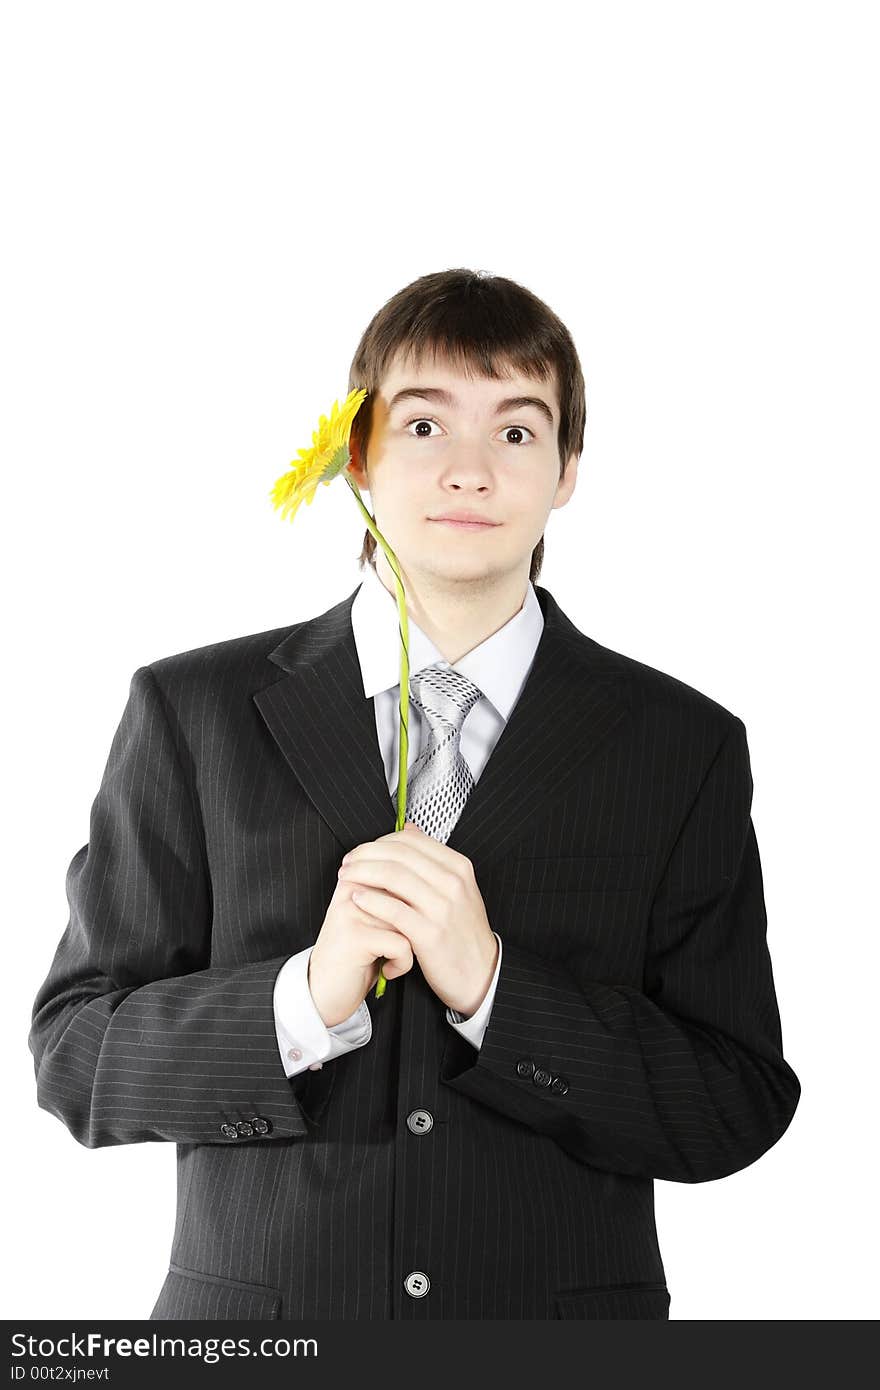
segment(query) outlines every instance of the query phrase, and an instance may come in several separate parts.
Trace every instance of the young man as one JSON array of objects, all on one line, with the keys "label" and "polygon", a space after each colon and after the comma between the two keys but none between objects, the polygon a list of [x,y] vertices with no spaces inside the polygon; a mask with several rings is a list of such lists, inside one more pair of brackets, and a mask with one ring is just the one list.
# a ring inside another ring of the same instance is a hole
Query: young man
[{"label": "young man", "polygon": [[[327,1319],[668,1318],[670,1300],[654,1222],[653,1178],[698,1184],[745,1168],[781,1138],[798,1104],[799,1081],[782,1055],[743,721],[707,696],[580,633],[537,579],[548,515],[571,499],[584,437],[583,379],[571,337],[548,307],[514,282],[458,270],[422,277],[389,301],[365,330],[349,383],[369,388],[352,435],[353,471],[402,567],[410,620],[409,825],[395,833],[399,639],[395,582],[367,532],[364,583],[320,617],[164,658],[136,670],[83,846],[67,873],[71,919],[35,1004],[31,1038],[40,1100],[88,1147],[159,1139],[178,1144],[179,1204],[170,1263],[152,1318]],[[380,961],[389,985],[374,997]]]}]

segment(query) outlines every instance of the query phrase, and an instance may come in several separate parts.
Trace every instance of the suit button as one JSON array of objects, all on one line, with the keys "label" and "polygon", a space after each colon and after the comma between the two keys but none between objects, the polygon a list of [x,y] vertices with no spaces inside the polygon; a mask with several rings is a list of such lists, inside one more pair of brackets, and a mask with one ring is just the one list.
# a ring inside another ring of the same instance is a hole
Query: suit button
[{"label": "suit button", "polygon": [[430,1281],[426,1273],[419,1271],[413,1271],[409,1273],[404,1281],[404,1286],[408,1294],[415,1298],[419,1298],[426,1295],[430,1287]]},{"label": "suit button", "polygon": [[550,1072],[542,1066],[535,1069],[532,1079],[533,1083],[537,1086],[545,1087],[551,1085],[553,1078]]},{"label": "suit button", "polygon": [[236,1128],[239,1134],[246,1137],[253,1136],[254,1131],[252,1124],[247,1121],[241,1121],[236,1124]]},{"label": "suit button", "polygon": [[259,1135],[265,1135],[269,1133],[271,1129],[271,1125],[268,1120],[260,1116],[255,1116],[251,1122],[255,1133]]},{"label": "suit button", "polygon": [[220,1126],[220,1131],[225,1137],[234,1139],[238,1137],[238,1132],[234,1124],[225,1123]]},{"label": "suit button", "polygon": [[422,1109],[418,1109],[411,1112],[407,1117],[406,1123],[411,1132],[418,1135],[426,1134],[430,1131],[433,1125],[433,1116],[426,1110]]},{"label": "suit button", "polygon": [[525,1078],[531,1077],[535,1070],[535,1065],[532,1059],[528,1058],[520,1058],[516,1064],[516,1072],[518,1076]]},{"label": "suit button", "polygon": [[552,1092],[562,1095],[566,1094],[569,1088],[567,1081],[563,1076],[557,1075],[553,1080],[550,1088]]}]

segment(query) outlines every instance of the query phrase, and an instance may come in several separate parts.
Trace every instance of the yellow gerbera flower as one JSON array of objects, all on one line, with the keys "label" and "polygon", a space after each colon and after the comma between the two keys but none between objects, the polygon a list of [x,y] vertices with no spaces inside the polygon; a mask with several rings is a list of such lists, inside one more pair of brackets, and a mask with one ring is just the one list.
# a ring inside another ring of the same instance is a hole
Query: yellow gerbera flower
[{"label": "yellow gerbera flower", "polygon": [[300,450],[289,471],[277,479],[270,494],[273,505],[281,511],[282,517],[293,519],[301,503],[311,504],[319,483],[329,484],[350,463],[349,442],[353,419],[368,393],[366,389],[360,388],[350,392],[340,408],[338,400],[334,402],[329,418],[321,415],[317,429],[313,432],[311,448]]}]

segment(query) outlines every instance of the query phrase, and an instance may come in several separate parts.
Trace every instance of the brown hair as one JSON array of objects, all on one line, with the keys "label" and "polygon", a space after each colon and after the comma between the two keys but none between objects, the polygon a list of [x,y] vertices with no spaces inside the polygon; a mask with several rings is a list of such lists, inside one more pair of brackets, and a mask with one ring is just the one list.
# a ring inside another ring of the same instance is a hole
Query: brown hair
[{"label": "brown hair", "polygon": [[[584,378],[571,333],[547,305],[526,288],[509,279],[486,272],[459,268],[426,274],[399,291],[378,310],[363,333],[350,367],[349,391],[364,387],[369,393],[353,421],[351,435],[362,465],[366,466],[372,418],[372,400],[397,352],[410,356],[416,364],[430,354],[448,358],[466,373],[500,380],[510,368],[543,381],[555,376],[561,414],[558,431],[561,479],[569,455],[582,453],[586,412]],[[375,567],[376,540],[367,528],[359,561],[361,570],[367,561]],[[537,581],[543,560],[544,540],[542,535],[531,557],[530,581]]]}]

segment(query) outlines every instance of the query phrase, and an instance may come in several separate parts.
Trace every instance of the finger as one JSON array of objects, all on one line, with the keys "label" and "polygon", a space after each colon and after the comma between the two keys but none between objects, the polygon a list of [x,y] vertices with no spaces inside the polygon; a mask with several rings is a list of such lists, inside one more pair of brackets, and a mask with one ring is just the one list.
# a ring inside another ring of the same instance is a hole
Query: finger
[{"label": "finger", "polygon": [[382,929],[377,925],[376,929],[367,933],[367,944],[376,960],[382,959],[393,964],[394,975],[400,975],[412,968],[414,958],[412,946],[406,936],[399,932],[389,929]]},{"label": "finger", "polygon": [[354,869],[358,872],[363,864],[400,864],[413,871],[438,892],[449,895],[456,881],[463,883],[472,872],[472,864],[468,858],[423,834],[417,840],[415,835],[401,831],[354,848],[339,867],[342,872]]},{"label": "finger", "polygon": [[355,907],[375,918],[384,925],[392,926],[415,945],[421,934],[421,915],[410,906],[398,898],[379,889],[366,887],[356,887],[352,893],[352,902]]},{"label": "finger", "polygon": [[360,886],[382,889],[424,913],[436,902],[436,891],[423,875],[410,865],[401,861],[361,859],[349,866],[341,866],[338,872],[338,880],[355,888]]}]

